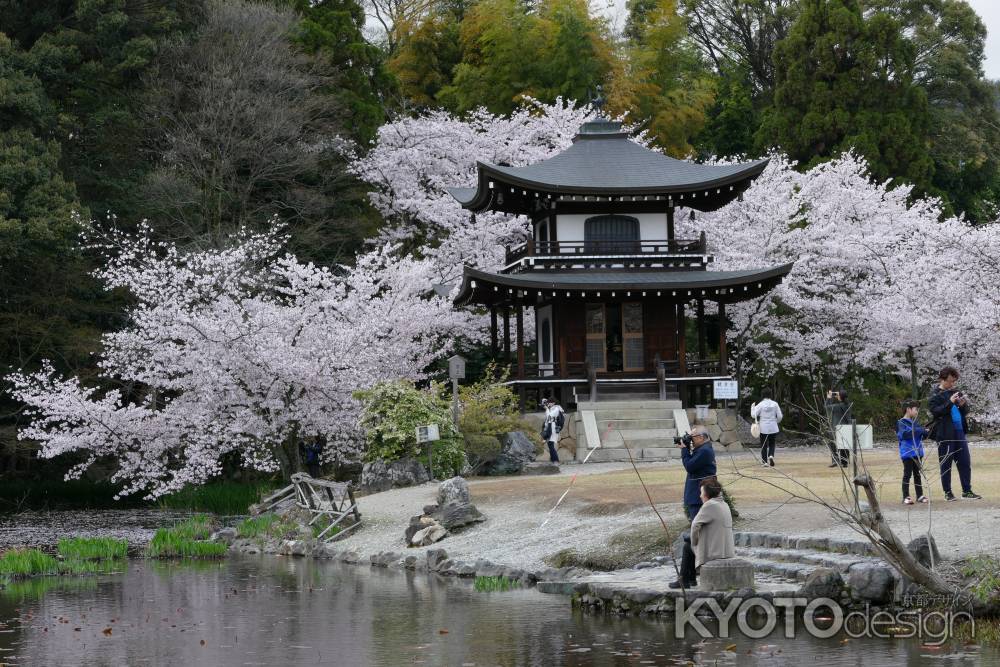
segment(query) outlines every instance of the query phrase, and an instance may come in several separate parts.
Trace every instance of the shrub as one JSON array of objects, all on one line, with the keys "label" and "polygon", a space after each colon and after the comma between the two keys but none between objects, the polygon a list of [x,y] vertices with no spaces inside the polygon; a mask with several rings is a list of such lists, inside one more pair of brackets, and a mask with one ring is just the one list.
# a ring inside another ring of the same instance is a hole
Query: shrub
[{"label": "shrub", "polygon": [[476,468],[495,459],[502,452],[502,444],[498,438],[501,434],[513,431],[523,431],[536,442],[540,441],[534,429],[521,418],[516,397],[509,387],[503,383],[507,378],[507,372],[498,375],[494,364],[490,363],[481,379],[474,383],[459,388],[461,410],[459,423],[470,465]]},{"label": "shrub", "polygon": [[[365,458],[370,461],[379,460],[390,462],[410,457],[417,458],[428,465],[428,444],[433,444],[433,461],[436,469],[458,474],[464,466],[465,460],[462,441],[453,423],[450,403],[441,384],[435,382],[427,389],[417,389],[410,381],[381,382],[368,390],[354,392],[354,397],[363,403],[359,425],[365,432],[367,447]],[[416,428],[435,423],[439,428],[441,440],[420,445],[416,441]]]}]

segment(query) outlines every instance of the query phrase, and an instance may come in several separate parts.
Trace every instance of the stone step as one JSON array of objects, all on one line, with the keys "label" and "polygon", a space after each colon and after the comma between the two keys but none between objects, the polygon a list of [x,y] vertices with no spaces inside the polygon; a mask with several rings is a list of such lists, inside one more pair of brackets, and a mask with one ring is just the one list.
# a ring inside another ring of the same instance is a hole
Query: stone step
[{"label": "stone step", "polygon": [[605,422],[609,421],[643,419],[669,419],[673,420],[673,410],[666,409],[656,410],[649,409],[645,410],[630,410],[624,409],[606,410],[602,409],[593,411],[596,420]]},{"label": "stone step", "polygon": [[804,549],[790,549],[754,547],[737,547],[737,553],[742,556],[749,557],[804,567],[826,567],[842,572],[847,572],[854,564],[865,563],[871,565],[885,565],[883,560],[865,556],[816,551]]},{"label": "stone step", "polygon": [[631,446],[650,445],[646,443],[655,442],[659,446],[668,447],[673,445],[673,438],[678,434],[674,428],[667,429],[663,428],[630,429],[616,429],[608,432],[606,437],[602,441],[602,447],[622,447],[626,441]]},{"label": "stone step", "polygon": [[[668,461],[680,457],[679,449],[673,448],[645,447],[647,448],[631,448],[632,459],[637,462],[645,462]],[[587,463],[610,462],[626,462],[630,461],[628,452],[624,447],[614,448],[601,448],[594,450]],[[587,457],[590,450],[580,447],[577,451],[576,460],[581,462]]]},{"label": "stone step", "polygon": [[877,552],[870,542],[857,540],[814,536],[801,536],[778,533],[750,532],[739,531],[734,533],[734,539],[736,546],[751,547],[763,547],[775,549],[792,549],[822,551],[863,556],[877,556]]},{"label": "stone step", "polygon": [[598,402],[580,401],[577,405],[577,410],[581,411],[586,410],[596,411],[625,409],[623,410],[666,410],[681,409],[682,405],[679,400],[668,400],[664,401],[656,400],[626,401],[611,400],[605,401],[600,399]]},{"label": "stone step", "polygon": [[597,420],[598,429],[601,434],[623,429],[635,430],[642,429],[663,429],[667,430],[674,429],[675,426],[673,418],[663,418],[641,417],[639,418],[624,418],[602,419]]}]

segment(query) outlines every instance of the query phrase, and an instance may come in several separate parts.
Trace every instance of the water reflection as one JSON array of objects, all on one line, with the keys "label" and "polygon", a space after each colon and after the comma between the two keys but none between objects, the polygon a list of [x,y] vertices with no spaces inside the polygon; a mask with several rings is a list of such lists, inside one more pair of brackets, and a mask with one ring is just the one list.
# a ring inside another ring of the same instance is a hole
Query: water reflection
[{"label": "water reflection", "polygon": [[185,564],[133,561],[126,573],[100,577],[40,580],[0,594],[0,663],[34,665],[246,665],[313,664],[356,666],[434,665],[547,666],[714,664],[801,665],[811,661],[827,665],[913,665],[924,664],[975,665],[1000,660],[995,650],[957,644],[933,651],[915,641],[783,639],[673,639],[673,621],[610,617],[571,610],[565,597],[542,595],[531,589],[477,594],[468,581],[442,580],[432,576],[296,559],[261,557]]}]

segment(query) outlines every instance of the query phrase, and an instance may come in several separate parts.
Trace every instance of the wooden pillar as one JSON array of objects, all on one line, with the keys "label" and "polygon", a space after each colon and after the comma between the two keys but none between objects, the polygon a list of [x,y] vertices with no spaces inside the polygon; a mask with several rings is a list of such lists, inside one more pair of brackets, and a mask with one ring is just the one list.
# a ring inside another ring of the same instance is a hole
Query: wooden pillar
[{"label": "wooden pillar", "polygon": [[525,358],[523,316],[523,304],[519,301],[516,306],[516,337],[517,359],[517,376],[520,380],[525,378]]},{"label": "wooden pillar", "polygon": [[495,305],[490,307],[491,331],[491,356],[495,361],[499,354],[498,329],[498,318]]},{"label": "wooden pillar", "polygon": [[727,326],[725,310],[725,303],[719,302],[718,306],[719,324],[719,344],[720,372],[723,374],[727,373],[728,364],[727,353],[727,342],[726,338]]},{"label": "wooden pillar", "polygon": [[708,358],[707,347],[707,340],[705,319],[704,300],[698,300],[696,313],[697,321],[698,343],[698,353],[700,361]]},{"label": "wooden pillar", "polygon": [[668,246],[672,250],[672,245],[674,241],[675,232],[674,229],[674,206],[668,206],[667,211],[667,236]]},{"label": "wooden pillar", "polygon": [[679,366],[679,375],[683,377],[687,375],[686,357],[686,333],[685,304],[680,302],[677,306],[677,350]]},{"label": "wooden pillar", "polygon": [[503,311],[503,327],[504,349],[504,361],[509,366],[511,359],[510,323],[510,307],[505,305]]}]

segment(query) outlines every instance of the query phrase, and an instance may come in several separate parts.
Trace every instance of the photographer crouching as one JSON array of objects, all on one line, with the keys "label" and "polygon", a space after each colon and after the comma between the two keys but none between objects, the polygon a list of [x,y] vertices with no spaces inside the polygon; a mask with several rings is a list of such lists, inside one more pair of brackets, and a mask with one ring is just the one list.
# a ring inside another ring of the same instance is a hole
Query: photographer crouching
[{"label": "photographer crouching", "polygon": [[[675,444],[681,448],[681,459],[687,473],[685,483],[683,500],[688,519],[693,521],[701,509],[704,502],[702,495],[702,481],[715,478],[717,470],[715,455],[707,429],[703,425],[693,426],[690,433],[674,439]],[[670,588],[681,588],[683,582],[683,587],[692,587],[696,585],[695,555],[692,549],[689,531],[682,535],[684,543],[680,579],[669,584]]]}]

